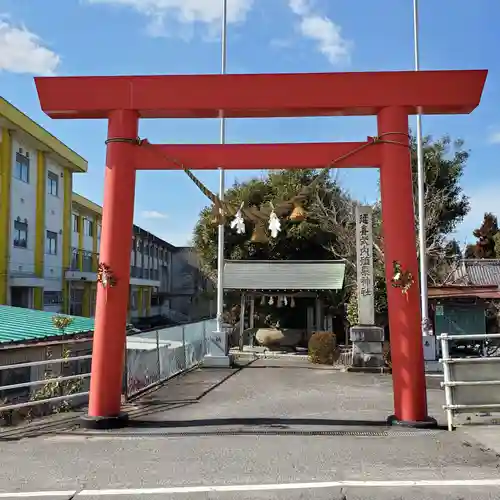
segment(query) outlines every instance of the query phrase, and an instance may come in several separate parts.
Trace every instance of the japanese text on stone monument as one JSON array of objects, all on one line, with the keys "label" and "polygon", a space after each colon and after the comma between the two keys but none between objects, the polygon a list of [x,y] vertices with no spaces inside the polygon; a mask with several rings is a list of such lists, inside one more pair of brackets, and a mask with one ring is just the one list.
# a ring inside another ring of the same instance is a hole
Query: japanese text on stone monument
[{"label": "japanese text on stone monument", "polygon": [[358,302],[358,321],[360,325],[373,325],[375,320],[374,315],[374,298],[373,247],[372,209],[370,206],[356,206],[356,239],[357,261],[357,280]]}]

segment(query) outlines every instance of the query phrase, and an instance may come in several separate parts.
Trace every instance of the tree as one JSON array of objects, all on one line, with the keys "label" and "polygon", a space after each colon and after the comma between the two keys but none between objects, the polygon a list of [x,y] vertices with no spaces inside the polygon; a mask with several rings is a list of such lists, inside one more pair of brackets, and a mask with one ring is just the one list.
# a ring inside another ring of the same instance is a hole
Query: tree
[{"label": "tree", "polygon": [[[424,201],[426,212],[426,248],[429,267],[429,279],[434,283],[439,281],[443,273],[441,268],[444,261],[456,260],[460,255],[458,244],[449,241],[449,236],[470,210],[468,198],[463,194],[460,183],[469,155],[468,151],[464,150],[462,141],[452,141],[447,135],[434,142],[430,136],[423,139],[425,183]],[[355,268],[356,244],[354,234],[355,221],[354,216],[353,201],[345,197],[328,200],[317,195],[312,206],[318,220],[323,221],[324,229],[337,235],[336,242],[342,243],[329,249],[334,256],[350,261],[350,268]],[[384,257],[383,246],[383,231],[381,205],[379,200],[373,205],[374,241],[374,259],[377,264],[381,263]],[[416,142],[413,137],[410,144],[414,186],[415,229],[416,239],[418,234],[417,165]],[[455,255],[450,255],[455,251]]]},{"label": "tree", "polygon": [[[246,234],[237,234],[230,226],[231,220],[225,220],[225,258],[243,260],[259,259],[264,260],[275,260],[332,259],[329,249],[337,236],[323,229],[320,222],[313,217],[309,217],[299,224],[285,219],[281,220],[281,232],[266,245],[256,244],[250,240],[254,227],[250,221],[246,221]],[[264,206],[272,203],[276,205],[281,201],[289,199],[299,191],[302,186],[311,184],[318,174],[316,170],[284,170],[271,172],[264,177],[243,182],[237,182],[225,193],[225,200],[239,206],[242,202],[247,206]],[[200,257],[203,268],[208,275],[215,277],[217,266],[217,226],[213,223],[211,207],[203,209],[194,230],[193,243]],[[341,190],[333,179],[327,177],[318,183],[314,190],[327,199],[341,195]],[[307,210],[311,202],[306,202],[305,206]]]},{"label": "tree", "polygon": [[[423,139],[425,182],[426,232],[428,252],[432,253],[434,248],[442,248],[447,235],[451,234],[457,226],[470,211],[469,199],[464,194],[460,183],[468,160],[470,155],[469,151],[463,148],[464,144],[462,140],[453,140],[447,135],[436,141],[429,136]],[[416,140],[413,136],[411,143],[411,159],[413,174],[415,201],[417,194],[417,153]],[[419,213],[416,209],[416,219]]]},{"label": "tree", "polygon": [[499,230],[497,217],[491,213],[485,213],[481,226],[473,231],[473,236],[477,239],[476,243],[467,247],[466,252],[466,258],[487,259],[497,258],[498,254]]},{"label": "tree", "polygon": [[[469,155],[469,151],[463,150],[463,141],[452,141],[447,135],[435,142],[430,136],[423,139],[425,183],[424,201],[426,210],[426,246],[429,284],[446,284],[452,276],[461,255],[460,247],[455,240],[449,240],[449,236],[470,210],[469,201],[462,191],[460,183]],[[317,193],[311,209],[322,222],[324,230],[336,234],[335,244],[329,249],[336,258],[344,259],[349,265],[349,271],[346,277],[348,287],[355,291],[356,281],[356,243],[354,235],[355,222],[354,211],[355,202],[345,196],[328,200]],[[382,320],[387,310],[387,301],[384,271],[383,229],[381,205],[379,200],[373,205],[375,302],[376,315]],[[417,238],[418,230],[417,150],[415,137],[410,142],[414,186],[415,232],[418,253],[419,247]],[[347,312],[351,322],[357,319],[357,294],[351,294]]]},{"label": "tree", "polygon": [[[229,228],[230,221],[226,221],[225,259],[341,259],[346,262],[345,301],[354,293],[356,285],[356,249],[354,209],[357,202],[341,186],[334,175],[322,179],[311,193],[305,205],[308,215],[306,221],[296,224],[282,219],[282,232],[266,245],[256,245],[250,241],[250,233],[253,228],[247,226],[247,234],[239,235]],[[469,200],[463,193],[460,183],[469,155],[463,147],[463,141],[452,141],[447,135],[436,141],[429,137],[424,138],[425,192],[427,248],[431,283],[441,283],[449,273],[449,269],[460,255],[457,243],[447,239],[469,211]],[[235,184],[226,194],[226,199],[238,205],[242,202],[248,205],[260,205],[288,199],[314,180],[318,172],[313,170],[290,170],[272,172],[261,178]],[[217,227],[211,222],[212,214],[209,207],[202,211],[194,232],[194,243],[205,269],[211,276],[215,276],[217,265]],[[374,253],[376,292],[376,310],[381,315],[385,314],[387,306],[384,273],[383,227],[380,201],[374,204]],[[417,172],[416,142],[413,137],[411,141],[411,162],[414,175],[414,201],[416,219],[415,234],[418,234],[418,214],[416,198]]]}]

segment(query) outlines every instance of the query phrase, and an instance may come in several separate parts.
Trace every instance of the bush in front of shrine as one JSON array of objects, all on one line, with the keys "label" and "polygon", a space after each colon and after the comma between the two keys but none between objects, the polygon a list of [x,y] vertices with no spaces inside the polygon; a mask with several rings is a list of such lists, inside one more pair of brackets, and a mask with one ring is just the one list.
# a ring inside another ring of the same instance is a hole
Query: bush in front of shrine
[{"label": "bush in front of shrine", "polygon": [[325,364],[332,365],[335,359],[336,347],[336,336],[331,332],[316,332],[311,335],[308,346],[308,352],[311,362],[315,364]]}]

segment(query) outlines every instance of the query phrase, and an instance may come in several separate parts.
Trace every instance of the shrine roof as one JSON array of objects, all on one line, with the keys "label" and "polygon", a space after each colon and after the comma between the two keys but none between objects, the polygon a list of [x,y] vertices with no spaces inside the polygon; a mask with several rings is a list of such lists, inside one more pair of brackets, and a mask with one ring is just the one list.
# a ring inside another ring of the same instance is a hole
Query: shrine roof
[{"label": "shrine roof", "polygon": [[224,290],[255,290],[259,291],[270,290],[276,291],[295,290],[339,290],[343,288],[345,269],[345,263],[341,261],[320,261],[292,260],[288,261],[276,260],[269,261],[257,260],[238,261],[228,260],[224,266]]},{"label": "shrine roof", "polygon": [[221,113],[228,118],[259,117],[342,116],[376,115],[383,107],[395,106],[405,107],[409,114],[416,114],[420,106],[423,114],[464,114],[472,112],[479,105],[488,70],[444,70],[440,71],[412,71],[329,73],[190,75],[36,77],[35,82],[43,112],[54,118],[107,118],[110,111],[118,109],[136,110],[141,118],[217,118]]}]

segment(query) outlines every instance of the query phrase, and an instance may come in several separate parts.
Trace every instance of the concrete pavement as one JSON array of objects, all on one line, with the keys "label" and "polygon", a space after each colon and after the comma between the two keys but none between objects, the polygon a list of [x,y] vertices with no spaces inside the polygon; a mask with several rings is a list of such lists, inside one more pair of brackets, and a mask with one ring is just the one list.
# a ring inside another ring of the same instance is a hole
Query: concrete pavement
[{"label": "concrete pavement", "polygon": [[[133,426],[120,431],[96,433],[79,429],[73,420],[38,436],[32,432],[24,439],[1,443],[0,492],[50,492],[52,498],[82,498],[213,499],[340,499],[342,486],[348,499],[473,499],[500,498],[500,452],[463,432],[399,430],[386,428],[383,423],[392,410],[391,376],[339,372],[311,368],[309,364],[292,360],[258,360],[240,371],[198,370],[174,381],[130,406]],[[430,414],[443,421],[443,394],[439,388],[428,390]]]}]

